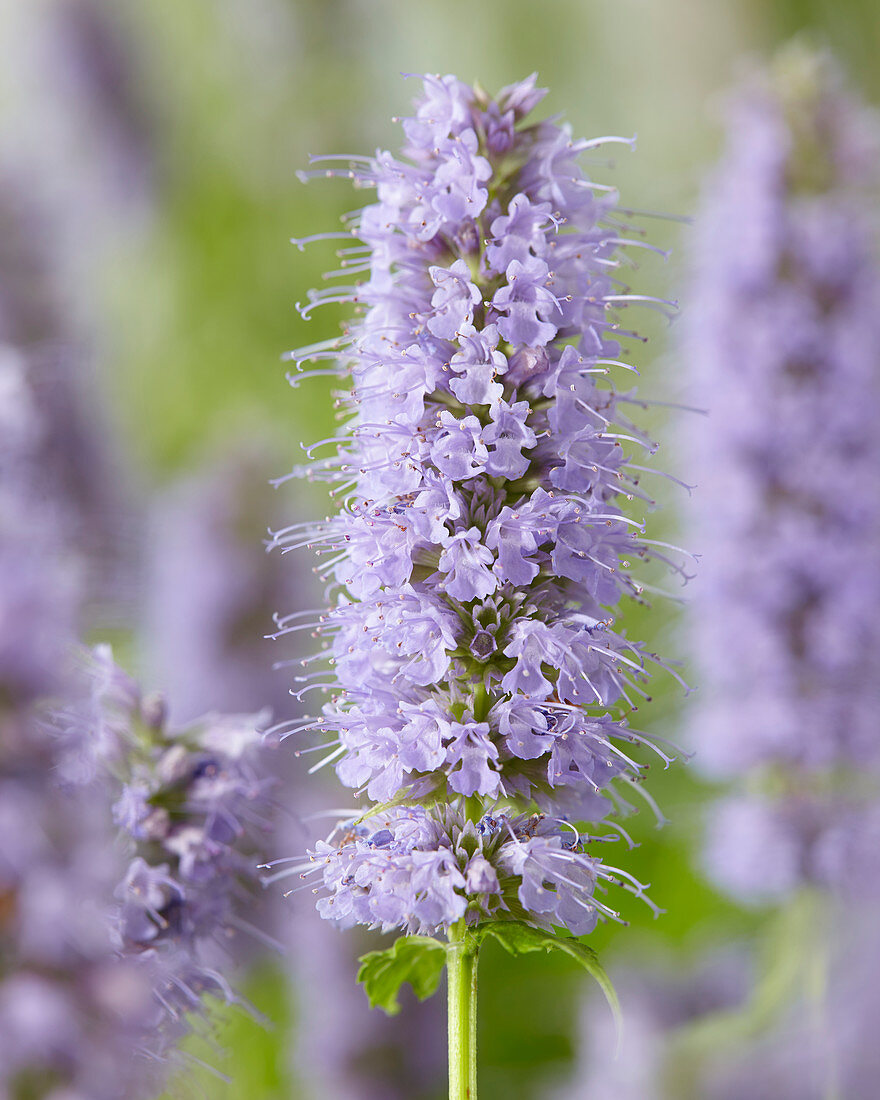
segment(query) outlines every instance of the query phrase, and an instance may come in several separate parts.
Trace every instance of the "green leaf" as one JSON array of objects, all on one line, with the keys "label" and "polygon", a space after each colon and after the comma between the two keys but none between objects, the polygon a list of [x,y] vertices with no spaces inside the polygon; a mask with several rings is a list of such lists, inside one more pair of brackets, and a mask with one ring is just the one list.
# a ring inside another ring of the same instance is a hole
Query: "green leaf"
[{"label": "green leaf", "polygon": [[[434,778],[434,786],[423,790],[422,796],[414,800],[409,787],[405,787],[392,799],[386,802],[370,806],[352,823],[356,825],[360,824],[367,820],[377,818],[388,813],[401,806],[406,807],[416,804],[428,807],[445,797],[445,782],[441,790],[439,778]],[[420,780],[430,778],[425,776],[420,776]]]},{"label": "green leaf", "polygon": [[360,965],[357,979],[363,986],[372,1007],[380,1007],[389,1015],[395,1015],[401,1010],[397,998],[400,987],[404,982],[408,982],[419,999],[424,1001],[436,991],[446,960],[446,945],[431,937],[412,935],[400,937],[390,948],[383,951],[370,952],[359,959]]},{"label": "green leaf", "polygon": [[600,987],[611,1010],[616,1025],[619,1042],[622,1020],[619,1002],[613,984],[601,964],[595,951],[576,939],[557,935],[518,921],[495,921],[481,925],[476,932],[482,938],[492,935],[510,954],[517,955],[541,950],[550,951],[562,951],[574,959],[589,972]]}]

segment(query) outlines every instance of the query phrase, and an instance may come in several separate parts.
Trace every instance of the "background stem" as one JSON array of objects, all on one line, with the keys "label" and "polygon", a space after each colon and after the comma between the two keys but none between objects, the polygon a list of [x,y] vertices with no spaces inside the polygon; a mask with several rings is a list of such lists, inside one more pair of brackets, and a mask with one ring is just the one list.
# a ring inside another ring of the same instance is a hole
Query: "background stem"
[{"label": "background stem", "polygon": [[465,922],[461,920],[449,929],[449,946],[447,966],[448,980],[448,1046],[449,1068],[449,1100],[477,1100],[476,1039],[477,1007],[477,975],[478,947],[468,939]]}]

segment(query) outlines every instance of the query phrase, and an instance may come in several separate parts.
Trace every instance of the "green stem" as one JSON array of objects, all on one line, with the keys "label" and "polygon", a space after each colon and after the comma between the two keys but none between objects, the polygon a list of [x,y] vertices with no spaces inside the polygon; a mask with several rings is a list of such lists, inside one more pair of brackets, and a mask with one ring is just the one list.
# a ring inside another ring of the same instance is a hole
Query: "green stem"
[{"label": "green stem", "polygon": [[476,1028],[477,1022],[477,977],[478,947],[468,935],[464,919],[449,928],[449,945],[447,957],[448,991],[448,1047],[449,1069],[449,1100],[477,1100]]},{"label": "green stem", "polygon": [[484,683],[479,683],[475,685],[472,703],[472,707],[475,721],[480,722],[484,721],[487,717],[493,701]]}]

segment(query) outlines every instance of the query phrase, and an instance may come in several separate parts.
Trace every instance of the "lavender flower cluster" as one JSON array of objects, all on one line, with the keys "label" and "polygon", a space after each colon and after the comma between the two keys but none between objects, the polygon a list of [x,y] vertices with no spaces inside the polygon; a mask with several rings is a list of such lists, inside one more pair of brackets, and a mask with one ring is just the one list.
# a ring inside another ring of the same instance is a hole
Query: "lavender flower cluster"
[{"label": "lavender flower cluster", "polygon": [[711,415],[695,436],[702,482],[694,541],[705,554],[694,619],[703,701],[693,712],[700,760],[721,776],[752,775],[752,791],[723,804],[713,824],[707,863],[718,880],[742,897],[777,897],[804,880],[838,884],[853,872],[847,852],[871,850],[877,830],[877,734],[880,579],[874,566],[880,546],[880,437],[874,428],[880,404],[877,348],[880,344],[880,267],[870,189],[877,184],[878,122],[846,92],[827,58],[796,49],[783,55],[773,76],[754,80],[732,103],[728,150],[707,195],[699,235],[690,351]]},{"label": "lavender flower cluster", "polygon": [[420,807],[402,808],[348,828],[343,836],[318,843],[311,873],[320,875],[327,893],[318,903],[320,915],[337,920],[343,928],[359,923],[390,930],[401,927],[408,933],[426,933],[465,917],[472,923],[506,916],[549,929],[557,923],[579,936],[592,930],[600,913],[618,916],[593,895],[598,880],[620,881],[598,860],[584,853],[589,840],[570,823],[536,814],[484,816],[476,824],[467,818],[462,807],[448,806],[431,813]]},{"label": "lavender flower cluster", "polygon": [[197,1010],[202,992],[235,999],[223,975],[224,961],[244,936],[265,936],[249,912],[257,909],[258,864],[266,852],[273,800],[268,756],[271,750],[258,730],[266,715],[210,715],[178,731],[167,728],[164,702],[160,696],[142,696],[137,684],[114,663],[108,647],[97,647],[87,669],[90,691],[81,703],[55,716],[56,735],[80,745],[88,738],[89,751],[62,757],[62,769],[94,771],[101,784],[112,791],[112,813],[130,861],[114,892],[118,901],[115,925],[120,948],[128,955],[148,957],[161,977],[156,994],[169,1015],[165,1027],[173,1038],[185,1012]]},{"label": "lavender flower cluster", "polygon": [[[632,398],[609,382],[610,368],[623,369],[617,308],[647,298],[629,293],[614,274],[627,241],[614,213],[614,193],[586,179],[577,159],[585,151],[613,139],[573,141],[568,127],[525,119],[544,94],[532,78],[503,89],[495,99],[448,76],[425,78],[414,116],[404,120],[405,146],[401,160],[386,152],[304,175],[345,175],[378,200],[351,217],[339,275],[366,277],[350,286],[310,293],[304,317],[319,304],[354,301],[363,317],[339,339],[292,354],[301,371],[304,363],[331,361],[311,374],[349,370],[354,388],[339,399],[351,419],[344,433],[309,450],[313,461],[298,474],[335,483],[342,511],[321,525],[298,525],[277,533],[280,546],[310,545],[328,555],[333,607],[315,625],[290,616],[278,631],[314,629],[333,670],[303,676],[301,694],[314,688],[337,688],[319,720],[343,783],[380,803],[379,810],[337,831],[314,852],[323,870],[322,912],[343,922],[422,930],[515,914],[536,924],[589,931],[600,912],[617,915],[594,896],[609,872],[566,818],[601,820],[611,805],[604,795],[611,780],[637,781],[642,770],[620,746],[645,739],[625,722],[657,657],[613,629],[617,603],[644,590],[629,563],[661,556],[641,523],[625,517],[620,500],[647,499],[623,443],[654,449],[620,406]],[[313,458],[320,446],[336,447],[330,458]]]}]

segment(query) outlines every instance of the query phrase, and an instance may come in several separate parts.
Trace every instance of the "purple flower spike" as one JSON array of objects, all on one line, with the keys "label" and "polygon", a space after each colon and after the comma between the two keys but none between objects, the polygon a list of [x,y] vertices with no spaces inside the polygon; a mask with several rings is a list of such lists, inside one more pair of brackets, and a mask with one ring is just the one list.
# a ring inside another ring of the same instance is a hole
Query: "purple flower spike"
[{"label": "purple flower spike", "polygon": [[176,1037],[184,1014],[198,1009],[202,992],[233,1000],[234,995],[218,971],[216,961],[244,931],[261,936],[256,892],[259,886],[258,864],[265,859],[273,805],[269,757],[273,747],[258,730],[267,715],[208,715],[180,730],[169,730],[162,698],[143,696],[137,684],[114,663],[110,649],[104,646],[87,655],[79,696],[46,720],[60,760],[59,773],[74,791],[99,789],[112,803],[112,814],[126,844],[123,850],[129,860],[127,872],[119,874],[113,930],[124,957],[148,962],[162,1019],[157,1036]]},{"label": "purple flower spike", "polygon": [[[619,393],[606,379],[609,363],[620,361],[617,311],[629,302],[608,275],[620,262],[621,235],[609,191],[597,194],[576,163],[588,143],[574,143],[567,128],[525,119],[542,95],[533,77],[503,90],[495,101],[451,77],[428,77],[412,118],[403,122],[407,143],[401,160],[383,151],[343,169],[360,187],[375,188],[376,200],[351,218],[350,232],[363,241],[362,282],[351,290],[364,314],[340,341],[291,355],[299,368],[314,358],[338,360],[340,373],[351,372],[350,423],[335,440],[336,454],[295,472],[337,484],[342,511],[322,524],[278,533],[277,546],[311,544],[328,553],[332,608],[313,624],[291,618],[291,630],[310,626],[323,642],[324,667],[308,661],[293,693],[335,692],[318,721],[341,781],[383,804],[374,814],[338,829],[313,852],[324,890],[319,911],[341,923],[440,932],[456,921],[519,920],[586,933],[600,916],[616,915],[596,897],[597,881],[610,877],[579,831],[558,815],[562,807],[576,820],[599,820],[613,807],[601,793],[614,778],[640,779],[642,768],[616,745],[645,741],[625,720],[647,677],[648,654],[613,629],[621,597],[641,595],[629,563],[660,557],[620,507],[639,482],[621,438],[649,448],[651,442],[617,412]],[[312,292],[306,310],[340,295]]]},{"label": "purple flower spike", "polygon": [[707,187],[699,232],[689,351],[709,415],[694,431],[702,479],[694,540],[705,558],[695,599],[695,650],[702,668],[701,703],[693,713],[698,757],[714,775],[748,781],[749,794],[722,801],[711,828],[707,864],[716,881],[743,901],[780,900],[801,884],[873,877],[864,865],[830,868],[821,856],[837,821],[870,820],[880,802],[880,741],[877,734],[880,646],[880,435],[875,428],[880,411],[880,278],[875,195],[880,176],[880,120],[852,99],[828,58],[797,47],[782,54],[771,74],[754,78],[732,101],[728,146],[720,171]]}]

